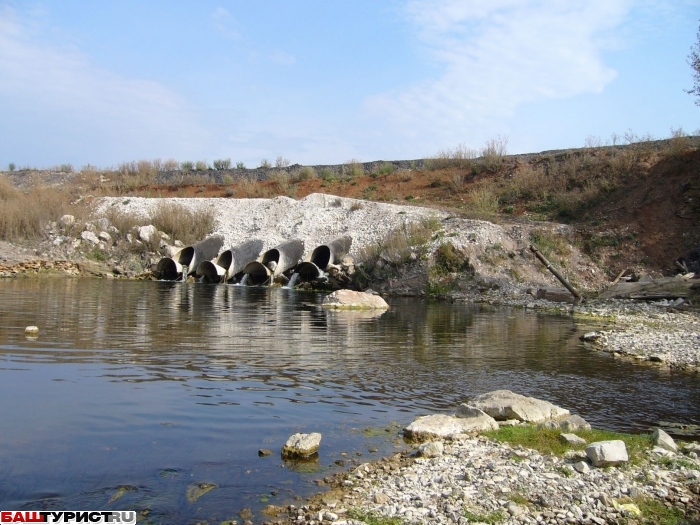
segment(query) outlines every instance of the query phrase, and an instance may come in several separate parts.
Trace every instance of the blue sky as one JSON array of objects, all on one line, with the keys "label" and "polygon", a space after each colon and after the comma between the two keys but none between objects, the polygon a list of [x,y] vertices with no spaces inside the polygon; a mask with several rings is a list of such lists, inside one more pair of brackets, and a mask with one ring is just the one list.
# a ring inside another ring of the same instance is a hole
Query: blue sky
[{"label": "blue sky", "polygon": [[630,131],[665,138],[672,128],[693,132],[700,128],[700,108],[684,90],[692,87],[692,75],[686,59],[699,31],[700,0],[256,0],[166,0],[103,2],[68,0],[0,0],[0,169],[12,162],[19,166],[47,167],[59,164],[113,166],[123,161],[155,158],[198,161],[230,158],[252,167],[281,156],[300,164],[422,158],[461,144],[477,149],[496,136],[507,137],[509,153],[520,153],[583,146],[589,135],[604,139]]}]

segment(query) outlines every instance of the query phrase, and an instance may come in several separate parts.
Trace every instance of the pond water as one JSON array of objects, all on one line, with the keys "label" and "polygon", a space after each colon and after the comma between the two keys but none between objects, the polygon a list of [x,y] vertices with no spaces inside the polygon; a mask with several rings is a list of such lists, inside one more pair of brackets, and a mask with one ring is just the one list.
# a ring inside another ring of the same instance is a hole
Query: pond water
[{"label": "pond water", "polygon": [[[580,414],[597,427],[642,432],[660,420],[700,424],[700,384],[695,377],[621,361],[585,349],[577,337],[591,327],[576,325],[571,318],[514,309],[489,309],[415,299],[390,299],[391,310],[381,314],[327,311],[314,307],[322,296],[290,290],[195,284],[52,278],[0,280],[0,509],[149,510],[146,523],[217,523],[235,517],[246,506],[261,520],[260,509],[267,504],[285,504],[319,490],[314,482],[339,468],[335,461],[369,461],[405,448],[398,431],[420,414],[449,411],[470,397],[491,390],[505,388],[553,402]],[[279,451],[289,435],[298,432],[322,432],[323,438],[317,463],[295,464],[283,462]],[[192,487],[201,482],[217,487],[196,499]],[[39,338],[29,341],[23,332],[26,325],[39,325]],[[270,457],[257,457],[261,447],[275,451]]]}]

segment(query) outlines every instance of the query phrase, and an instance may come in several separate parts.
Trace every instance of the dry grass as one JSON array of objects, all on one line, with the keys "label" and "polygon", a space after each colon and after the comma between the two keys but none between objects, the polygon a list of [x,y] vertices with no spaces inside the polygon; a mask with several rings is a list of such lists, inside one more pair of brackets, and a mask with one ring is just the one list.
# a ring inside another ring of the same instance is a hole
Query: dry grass
[{"label": "dry grass", "polygon": [[89,206],[83,202],[79,204],[70,204],[73,199],[71,193],[64,189],[34,187],[26,192],[14,188],[9,180],[3,177],[0,181],[0,238],[4,240],[15,240],[39,238],[44,234],[46,225],[53,221],[57,221],[64,214],[73,214],[79,222],[89,215]]},{"label": "dry grass", "polygon": [[467,169],[471,168],[473,160],[478,156],[478,152],[467,147],[463,144],[460,144],[453,149],[440,150],[434,157],[426,160],[426,168],[432,170],[448,168],[458,168]]},{"label": "dry grass", "polygon": [[168,234],[173,240],[178,239],[184,243],[189,244],[203,239],[209,235],[215,227],[216,219],[212,210],[202,210],[192,211],[185,207],[179,204],[170,202],[161,202],[150,215],[150,221],[157,229]]},{"label": "dry grass", "polygon": [[483,165],[487,170],[494,171],[498,170],[501,166],[507,153],[507,147],[508,139],[499,135],[495,138],[487,141],[485,146],[481,151],[481,160]]},{"label": "dry grass", "polygon": [[499,203],[497,193],[488,185],[481,185],[481,186],[471,190],[467,193],[470,199],[470,206],[469,211],[471,215],[477,218],[487,218],[491,217],[497,213]]}]

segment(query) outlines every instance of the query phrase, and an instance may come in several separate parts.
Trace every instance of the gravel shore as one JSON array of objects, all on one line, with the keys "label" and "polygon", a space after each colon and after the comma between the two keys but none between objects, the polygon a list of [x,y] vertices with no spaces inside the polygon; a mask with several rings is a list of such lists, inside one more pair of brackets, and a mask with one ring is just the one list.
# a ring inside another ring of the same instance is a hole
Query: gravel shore
[{"label": "gravel shore", "polygon": [[571,450],[563,457],[544,454],[518,446],[512,446],[479,436],[465,437],[444,442],[443,452],[436,457],[425,458],[399,454],[375,463],[363,464],[333,481],[334,490],[314,498],[308,506],[286,509],[291,515],[287,523],[313,523],[358,524],[369,521],[361,516],[399,517],[396,523],[464,524],[471,523],[527,524],[544,523],[556,524],[569,523],[594,524],[617,523],[640,523],[649,518],[650,509],[666,509],[688,518],[687,523],[696,523],[700,515],[700,463],[697,458],[698,445],[694,444],[675,454],[659,447],[649,448],[637,464],[626,463],[616,467],[592,468],[583,460],[585,453]]}]

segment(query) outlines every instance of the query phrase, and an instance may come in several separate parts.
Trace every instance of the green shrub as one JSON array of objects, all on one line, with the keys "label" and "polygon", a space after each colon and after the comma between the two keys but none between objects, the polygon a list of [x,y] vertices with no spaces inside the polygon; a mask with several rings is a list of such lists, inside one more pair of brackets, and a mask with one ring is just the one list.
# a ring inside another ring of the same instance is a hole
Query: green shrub
[{"label": "green shrub", "polygon": [[16,167],[15,163],[10,162],[8,166],[9,171],[13,172],[16,168]]},{"label": "green shrub", "polygon": [[96,246],[84,256],[86,256],[89,259],[100,262],[103,262],[107,260],[107,256],[104,251],[103,251]]},{"label": "green shrub", "polygon": [[260,168],[265,169],[269,169],[271,168],[271,164],[270,163],[267,159],[264,159],[261,161]]},{"label": "green shrub", "polygon": [[334,177],[334,173],[331,169],[327,168],[322,168],[318,173],[320,178],[325,180]]},{"label": "green shrub", "polygon": [[295,172],[294,177],[295,180],[308,180],[317,178],[318,174],[314,168],[309,166],[306,166]]},{"label": "green shrub", "polygon": [[456,248],[453,244],[446,242],[439,246],[435,253],[435,266],[446,273],[450,273],[468,271],[472,271],[468,256],[463,251]]},{"label": "green shrub", "polygon": [[385,162],[376,168],[375,173],[378,175],[387,175],[392,173],[395,171],[395,167],[393,163],[387,162]]},{"label": "green shrub", "polygon": [[180,164],[180,169],[183,171],[193,171],[194,169],[194,163],[190,161],[185,161]]},{"label": "green shrub", "polygon": [[245,169],[245,165],[244,163],[239,161],[239,162],[236,163],[236,169]]},{"label": "green shrub", "polygon": [[226,170],[230,169],[231,165],[231,161],[230,157],[225,159],[218,159],[213,161],[213,168],[217,170]]},{"label": "green shrub", "polygon": [[195,170],[198,171],[205,171],[209,169],[208,165],[206,161],[197,161],[195,164]]},{"label": "green shrub", "polygon": [[343,167],[343,172],[346,176],[353,177],[358,177],[364,175],[364,168],[362,164],[359,160],[355,159],[350,159],[352,160],[347,161]]}]

